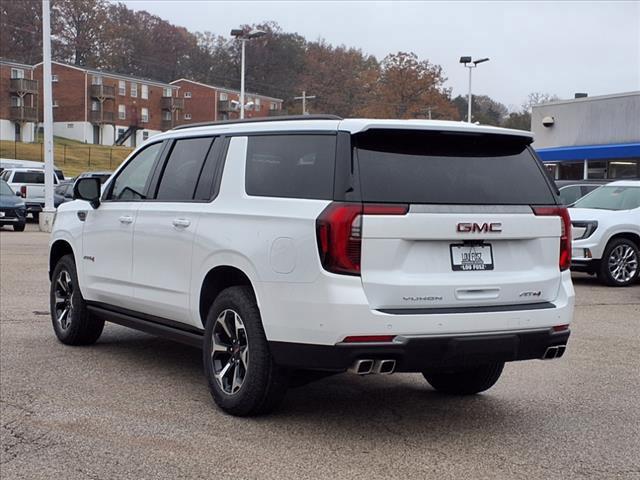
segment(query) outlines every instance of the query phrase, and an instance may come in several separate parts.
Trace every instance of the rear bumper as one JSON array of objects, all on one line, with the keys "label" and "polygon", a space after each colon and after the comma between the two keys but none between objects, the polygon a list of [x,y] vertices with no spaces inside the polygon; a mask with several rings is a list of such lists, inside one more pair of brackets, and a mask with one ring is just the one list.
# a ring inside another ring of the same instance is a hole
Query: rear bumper
[{"label": "rear bumper", "polygon": [[571,264],[571,271],[590,273],[596,273],[599,268],[600,260],[596,259],[579,259],[573,258]]},{"label": "rear bumper", "polygon": [[409,372],[419,372],[454,367],[462,367],[494,362],[504,362],[542,358],[549,347],[567,344],[571,331],[554,332],[552,328],[543,330],[498,333],[487,335],[461,335],[428,337],[422,336],[399,336],[392,342],[385,344],[350,344],[340,343],[332,346],[282,342],[270,342],[271,352],[277,364],[291,368],[334,371],[343,371],[349,368],[359,359],[396,359],[396,371]]},{"label": "rear bumper", "polygon": [[29,202],[25,202],[26,204],[26,209],[27,213],[40,213],[43,209],[44,205],[40,203]]}]

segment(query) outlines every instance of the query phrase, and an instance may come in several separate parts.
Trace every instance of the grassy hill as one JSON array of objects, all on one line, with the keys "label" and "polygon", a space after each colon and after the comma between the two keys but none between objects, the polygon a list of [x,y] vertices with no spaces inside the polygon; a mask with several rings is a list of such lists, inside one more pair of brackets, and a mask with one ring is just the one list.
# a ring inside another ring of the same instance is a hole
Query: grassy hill
[{"label": "grassy hill", "polygon": [[[115,170],[133,149],[128,147],[107,146],[87,144],[60,137],[54,137],[54,162],[57,167],[61,168],[66,176],[75,176],[85,171],[108,170]],[[13,158],[23,160],[43,161],[43,146],[42,142],[30,143],[25,143],[9,141],[0,141],[0,158]]]}]

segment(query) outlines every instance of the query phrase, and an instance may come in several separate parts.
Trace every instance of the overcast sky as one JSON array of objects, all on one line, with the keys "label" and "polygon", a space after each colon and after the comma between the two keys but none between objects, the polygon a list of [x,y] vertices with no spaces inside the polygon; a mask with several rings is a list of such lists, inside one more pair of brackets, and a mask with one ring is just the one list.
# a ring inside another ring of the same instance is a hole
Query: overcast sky
[{"label": "overcast sky", "polygon": [[173,23],[193,31],[209,31],[226,35],[238,25],[274,20],[286,31],[299,33],[309,40],[324,38],[330,43],[357,47],[382,59],[386,54],[399,51],[413,51],[421,58],[442,65],[454,95],[467,93],[468,72],[458,62],[460,56],[490,57],[490,62],[480,65],[473,73],[473,93],[486,94],[512,108],[518,108],[529,92],[537,91],[555,94],[562,98],[571,98],[576,91],[599,95],[640,89],[640,2],[585,2],[573,1],[563,2],[455,2],[293,1],[125,0],[128,6],[136,10],[144,9]]}]

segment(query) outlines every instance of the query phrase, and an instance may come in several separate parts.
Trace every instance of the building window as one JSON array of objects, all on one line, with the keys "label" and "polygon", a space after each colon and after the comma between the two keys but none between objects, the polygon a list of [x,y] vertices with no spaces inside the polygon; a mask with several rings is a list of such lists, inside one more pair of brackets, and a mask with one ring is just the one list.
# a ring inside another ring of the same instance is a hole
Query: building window
[{"label": "building window", "polygon": [[162,120],[169,121],[173,120],[172,119],[172,114],[170,111],[164,110],[162,112]]},{"label": "building window", "polygon": [[261,111],[261,102],[259,98],[255,98],[255,111]]},{"label": "building window", "polygon": [[117,131],[117,136],[120,137],[125,133],[126,129],[124,128],[118,128]]},{"label": "building window", "polygon": [[149,132],[145,130],[142,133],[142,140],[145,141],[149,138]]},{"label": "building window", "polygon": [[141,84],[141,98],[144,99],[148,99],[148,86],[143,84],[142,86]]},{"label": "building window", "polygon": [[186,120],[190,120],[192,119],[192,115],[189,113],[185,113],[184,118]]},{"label": "building window", "polygon": [[58,101],[54,99],[53,101],[52,99],[52,106],[53,108],[57,108],[59,106]]},{"label": "building window", "polygon": [[91,110],[95,112],[100,110],[99,103],[98,101],[92,101],[91,104]]},{"label": "building window", "polygon": [[122,104],[118,105],[118,118],[121,119],[125,119],[126,117],[126,106]]},{"label": "building window", "polygon": [[94,85],[102,85],[102,77],[100,76],[93,75],[92,78],[91,84]]},{"label": "building window", "polygon": [[68,123],[67,126],[67,128],[71,129],[74,128],[74,124],[72,123]]},{"label": "building window", "polygon": [[228,99],[228,94],[224,92],[221,92],[220,95],[220,101],[227,101]]},{"label": "building window", "polygon": [[14,107],[21,107],[23,104],[23,100],[21,97],[17,96],[11,96],[11,106]]},{"label": "building window", "polygon": [[13,68],[11,70],[11,78],[14,79],[20,79],[24,78],[24,71],[23,69]]},{"label": "building window", "polygon": [[149,115],[148,108],[141,108],[141,119],[142,123],[148,123],[149,117]]},{"label": "building window", "polygon": [[163,97],[172,97],[172,88],[170,87],[167,87],[163,88]]},{"label": "building window", "polygon": [[126,95],[126,82],[123,80],[119,80],[118,85],[118,91],[119,95],[124,96]]},{"label": "building window", "polygon": [[184,98],[192,98],[192,93],[189,91],[188,91],[184,93]]},{"label": "building window", "polygon": [[138,88],[136,87],[138,87],[137,83],[132,82],[131,84],[130,91],[130,96],[135,98],[135,97],[139,96],[137,94]]},{"label": "building window", "polygon": [[279,109],[276,107],[278,107],[277,103],[273,102],[271,102],[270,105],[270,110],[275,110]]},{"label": "building window", "polygon": [[52,75],[52,81],[53,83],[57,83],[58,81],[58,75],[54,75],[56,74]]}]

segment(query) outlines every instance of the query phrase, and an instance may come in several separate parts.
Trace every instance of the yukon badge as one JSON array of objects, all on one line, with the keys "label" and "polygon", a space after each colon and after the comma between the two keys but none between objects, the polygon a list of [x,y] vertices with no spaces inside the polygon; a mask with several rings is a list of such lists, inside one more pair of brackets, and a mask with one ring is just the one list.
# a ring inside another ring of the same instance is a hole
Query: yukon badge
[{"label": "yukon badge", "polygon": [[484,223],[479,224],[471,222],[462,222],[457,224],[456,232],[463,233],[498,233],[502,232],[502,225],[500,222]]}]

